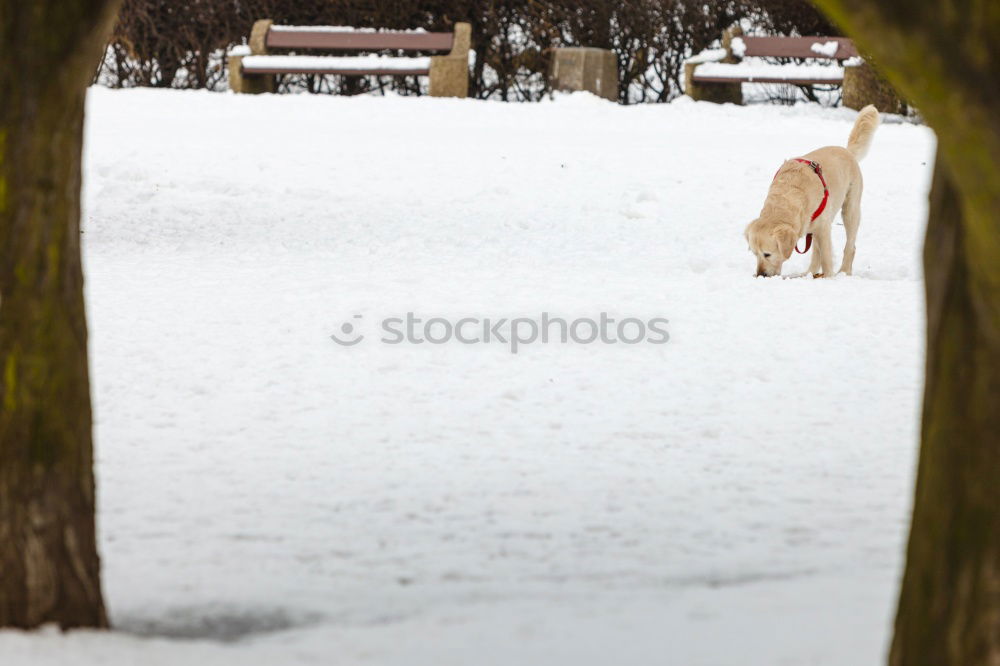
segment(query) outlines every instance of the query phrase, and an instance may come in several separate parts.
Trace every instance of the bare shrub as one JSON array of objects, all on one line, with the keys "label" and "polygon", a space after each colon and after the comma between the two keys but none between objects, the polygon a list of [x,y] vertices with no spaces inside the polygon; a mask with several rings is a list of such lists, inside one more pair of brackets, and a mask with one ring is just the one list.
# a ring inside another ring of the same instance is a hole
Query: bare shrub
[{"label": "bare shrub", "polygon": [[[723,29],[742,19],[780,34],[837,34],[806,0],[718,0],[708,3],[691,0],[497,0],[487,3],[468,0],[388,0],[364,2],[339,0],[189,0],[182,4],[169,0],[125,0],[98,80],[114,87],[147,86],[220,89],[225,87],[225,52],[233,45],[244,43],[255,19],[270,18],[278,23],[305,25],[344,25],[398,29],[422,28],[432,31],[448,31],[456,21],[471,23],[475,61],[470,74],[470,96],[515,101],[534,101],[549,93],[545,76],[553,47],[590,46],[614,50],[620,63],[619,99],[624,103],[667,101],[680,94],[682,59],[718,41]],[[291,76],[280,79],[281,89],[350,94],[393,91],[398,94],[423,94],[427,84],[413,77],[351,77]]]}]

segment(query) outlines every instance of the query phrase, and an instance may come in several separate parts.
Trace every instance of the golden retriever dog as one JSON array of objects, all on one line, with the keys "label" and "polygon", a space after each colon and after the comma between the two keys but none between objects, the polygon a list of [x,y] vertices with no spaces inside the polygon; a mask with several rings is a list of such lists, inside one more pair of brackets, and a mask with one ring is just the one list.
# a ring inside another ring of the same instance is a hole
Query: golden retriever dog
[{"label": "golden retriever dog", "polygon": [[[783,263],[791,257],[793,250],[805,254],[815,237],[815,243],[808,272],[815,277],[832,277],[834,266],[831,229],[837,210],[841,211],[846,233],[846,240],[840,272],[850,275],[855,254],[855,242],[860,221],[860,205],[863,183],[859,162],[867,152],[880,121],[879,112],[871,104],[861,110],[848,138],[847,147],[829,146],[817,149],[801,157],[785,161],[778,170],[770,187],[759,217],[747,226],[745,234],[750,250],[757,259],[756,277],[780,275]],[[797,244],[805,236],[805,250],[798,250]]]}]

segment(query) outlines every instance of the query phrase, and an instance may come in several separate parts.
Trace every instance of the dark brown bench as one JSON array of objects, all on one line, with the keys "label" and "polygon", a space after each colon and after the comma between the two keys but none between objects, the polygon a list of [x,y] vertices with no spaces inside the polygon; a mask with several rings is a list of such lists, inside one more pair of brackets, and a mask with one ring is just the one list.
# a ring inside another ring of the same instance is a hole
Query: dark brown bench
[{"label": "dark brown bench", "polygon": [[[455,23],[454,32],[387,31],[326,26],[277,26],[270,20],[259,20],[253,25],[248,48],[230,51],[229,60],[230,89],[240,93],[275,92],[275,74],[301,74],[357,76],[380,75],[402,76],[406,75],[429,76],[429,93],[433,96],[466,97],[468,90],[468,57],[471,44],[471,29],[469,23]],[[274,53],[299,50],[374,52],[388,50],[423,52],[445,52],[446,55],[403,57],[372,55],[347,56],[280,54]]]},{"label": "dark brown bench", "polygon": [[[722,102],[742,103],[741,83],[760,83],[801,85],[842,85],[844,81],[844,61],[860,57],[851,39],[840,37],[762,37],[743,36],[737,33],[723,35],[723,48],[706,51],[685,62],[685,92],[694,99]],[[818,63],[756,64],[744,63],[743,58],[766,57],[816,60]],[[823,62],[838,61],[836,66],[818,64]]]}]

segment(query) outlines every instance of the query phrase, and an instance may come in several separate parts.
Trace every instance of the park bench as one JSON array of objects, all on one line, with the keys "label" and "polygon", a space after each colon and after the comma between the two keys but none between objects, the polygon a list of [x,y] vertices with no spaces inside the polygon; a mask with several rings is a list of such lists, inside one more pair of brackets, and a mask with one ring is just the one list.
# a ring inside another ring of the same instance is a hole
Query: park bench
[{"label": "park bench", "polygon": [[[808,86],[822,84],[845,85],[845,61],[859,58],[858,52],[850,39],[841,37],[799,37],[743,36],[737,31],[723,35],[722,48],[707,50],[685,62],[685,92],[694,99],[718,102],[742,103],[742,83],[775,83]],[[813,63],[790,62],[781,64],[746,62],[743,58],[780,58],[817,60]]]},{"label": "park bench", "polygon": [[[358,76],[381,75],[401,76],[406,75],[429,76],[429,92],[431,96],[452,97],[466,97],[468,90],[468,60],[470,48],[471,30],[469,23],[455,23],[453,32],[395,31],[353,28],[337,26],[280,26],[266,19],[254,22],[248,47],[230,52],[229,59],[230,89],[240,93],[276,92],[275,75],[298,74]],[[376,55],[343,56],[339,55],[313,55],[317,51],[339,51],[377,52],[386,50],[421,52],[447,52],[443,55],[401,57]],[[293,52],[307,50],[309,55]]]}]

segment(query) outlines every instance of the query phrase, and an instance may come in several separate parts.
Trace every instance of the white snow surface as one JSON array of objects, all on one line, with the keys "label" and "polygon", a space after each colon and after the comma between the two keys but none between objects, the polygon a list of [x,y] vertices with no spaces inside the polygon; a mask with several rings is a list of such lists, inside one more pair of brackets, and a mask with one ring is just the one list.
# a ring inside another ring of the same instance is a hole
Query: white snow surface
[{"label": "white snow surface", "polygon": [[831,58],[835,57],[836,54],[839,49],[839,43],[835,40],[831,40],[824,43],[814,43],[810,46],[810,50],[818,54]]},{"label": "white snow surface", "polygon": [[298,71],[305,71],[368,70],[372,71],[385,70],[427,70],[430,66],[430,57],[400,57],[365,55],[348,57],[334,56],[269,55],[253,55],[242,58],[243,71],[249,72],[272,69],[286,69]]},{"label": "white snow surface", "polygon": [[727,56],[727,51],[723,48],[717,48],[715,49],[706,49],[699,53],[685,60],[686,63],[700,63],[713,62],[721,60]]},{"label": "white snow surface", "polygon": [[742,37],[736,36],[731,39],[730,48],[734,56],[741,59],[745,55],[746,49],[746,44]]},{"label": "white snow surface", "polygon": [[835,65],[814,63],[804,64],[787,63],[783,64],[772,64],[760,59],[748,59],[738,63],[706,62],[698,66],[695,71],[695,75],[699,78],[728,78],[732,77],[745,78],[751,81],[755,79],[778,79],[791,81],[805,79],[820,79],[834,81],[842,81],[844,73],[843,67]]},{"label": "white snow surface", "polygon": [[[720,106],[682,99],[668,105],[622,107],[580,93],[533,105],[429,98],[286,96],[94,88],[89,96],[86,128],[84,242],[95,411],[100,545],[106,598],[115,632],[0,632],[0,662],[5,666],[63,664],[509,664],[855,665],[879,663],[886,647],[910,505],[922,373],[923,309],[919,258],[934,138],[926,127],[887,122],[880,127],[864,167],[865,195],[854,277],[756,280],[742,231],[757,212],[780,162],[825,144],[844,145],[855,113],[814,107]],[[663,316],[671,338],[665,345],[534,344],[513,355],[504,345],[386,345],[378,342],[373,322],[412,311],[424,316]],[[339,347],[328,337],[351,320],[370,336],[355,347]],[[808,258],[796,255],[785,271],[804,270]]]}]

